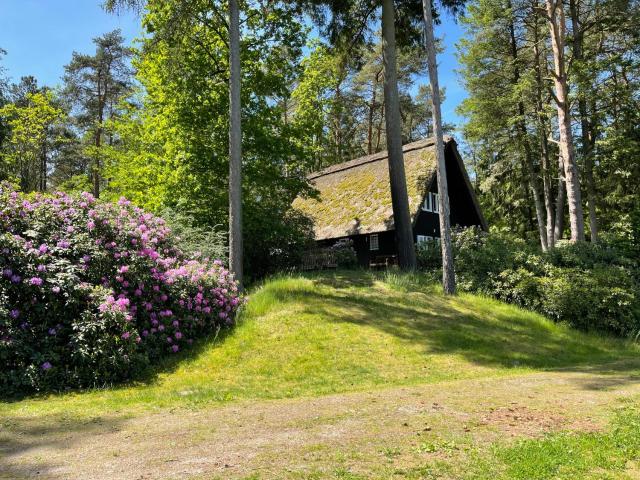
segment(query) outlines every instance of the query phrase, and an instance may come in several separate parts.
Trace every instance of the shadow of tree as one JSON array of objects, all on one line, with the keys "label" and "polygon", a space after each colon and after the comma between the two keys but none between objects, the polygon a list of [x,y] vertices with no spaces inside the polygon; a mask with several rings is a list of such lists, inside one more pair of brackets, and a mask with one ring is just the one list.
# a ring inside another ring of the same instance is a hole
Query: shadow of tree
[{"label": "shadow of tree", "polygon": [[[474,363],[485,366],[516,367],[528,367],[538,369],[574,369],[611,375],[608,382],[612,386],[621,383],[640,380],[640,361],[622,340],[588,334],[545,321],[539,315],[519,309],[509,307],[492,300],[479,302],[477,297],[464,295],[451,299],[433,291],[432,286],[413,286],[405,291],[385,292],[384,296],[379,289],[373,288],[366,293],[354,291],[348,275],[312,277],[317,289],[298,292],[300,302],[305,304],[307,311],[319,313],[334,322],[346,322],[374,327],[395,336],[412,345],[420,344],[428,354],[457,354]],[[584,388],[606,388],[606,384],[592,385],[585,381]],[[348,307],[337,310],[329,307],[338,303]],[[375,277],[369,276],[369,285],[373,286]]]},{"label": "shadow of tree", "polygon": [[[65,465],[55,460],[59,452],[76,448],[89,436],[99,436],[106,432],[118,430],[125,421],[125,417],[105,417],[101,416],[83,419],[65,415],[47,416],[45,423],[42,417],[13,417],[0,419],[0,478],[5,479],[40,478],[47,478],[56,470],[59,476]],[[29,453],[27,461],[17,458]]]}]

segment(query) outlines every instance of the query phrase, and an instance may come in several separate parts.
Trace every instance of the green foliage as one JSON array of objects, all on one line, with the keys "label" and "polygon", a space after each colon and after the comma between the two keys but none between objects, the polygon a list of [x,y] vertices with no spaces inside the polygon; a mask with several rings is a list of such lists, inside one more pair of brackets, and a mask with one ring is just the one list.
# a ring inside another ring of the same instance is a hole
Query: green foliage
[{"label": "green foliage", "polygon": [[8,103],[0,109],[0,120],[8,129],[10,133],[3,151],[0,151],[0,180],[7,180],[17,181],[25,192],[42,188],[43,176],[46,177],[47,172],[43,170],[43,152],[46,152],[51,130],[64,120],[64,112],[55,105],[52,91],[45,90],[27,93],[22,103]]},{"label": "green foliage", "polygon": [[[133,96],[123,115],[110,125],[120,141],[110,149],[107,170],[110,181],[106,196],[112,199],[124,194],[135,203],[158,213],[167,208],[188,212],[197,228],[228,230],[228,130],[229,126],[228,61],[225,14],[218,10],[220,6],[207,1],[151,1],[147,2],[143,23],[148,33],[134,60],[138,78],[145,91]],[[298,255],[299,245],[307,239],[304,222],[289,211],[292,201],[300,192],[310,190],[304,173],[309,160],[300,146],[300,129],[287,119],[286,107],[306,36],[301,20],[289,6],[275,3],[264,10],[259,2],[249,2],[243,5],[242,66],[243,192],[243,214],[247,277],[255,278],[289,263]]]},{"label": "green foliage", "polygon": [[232,323],[239,301],[236,284],[218,260],[197,262],[186,257],[162,219],[151,216],[122,199],[116,204],[100,203],[87,193],[73,198],[64,194],[23,196],[6,184],[0,184],[0,358],[3,368],[0,372],[0,389],[3,395],[70,388],[101,386],[132,378],[149,362],[188,347],[194,339]]},{"label": "green foliage", "polygon": [[[637,278],[637,263],[621,254],[614,246],[603,243],[563,243],[543,254],[524,242],[497,232],[487,234],[476,228],[454,231],[453,238],[455,265],[458,284],[462,290],[482,293],[542,313],[558,322],[565,322],[578,329],[607,331],[624,336],[634,336],[640,333],[640,285]],[[432,246],[421,246],[418,251],[420,266],[427,271],[436,272],[440,269],[440,250]]]},{"label": "green foliage", "polygon": [[179,210],[167,207],[160,212],[160,216],[164,219],[175,237],[176,242],[179,242],[181,250],[187,255],[194,258],[219,259],[227,261],[228,256],[228,250],[226,244],[226,233],[220,229],[215,227],[201,226],[196,226],[193,217],[184,213]]}]

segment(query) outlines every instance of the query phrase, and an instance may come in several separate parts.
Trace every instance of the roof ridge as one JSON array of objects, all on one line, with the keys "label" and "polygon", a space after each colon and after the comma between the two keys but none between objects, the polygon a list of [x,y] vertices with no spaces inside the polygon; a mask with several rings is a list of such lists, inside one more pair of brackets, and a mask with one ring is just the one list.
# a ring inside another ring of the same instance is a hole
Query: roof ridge
[{"label": "roof ridge", "polygon": [[[330,166],[318,171],[310,173],[307,177],[310,181],[311,180],[327,175],[350,169],[358,166],[382,160],[388,158],[388,151],[384,150],[373,154],[360,157],[344,162]],[[424,139],[413,142],[403,145],[403,154],[416,150],[432,146],[435,144],[435,137],[429,137]],[[446,144],[453,139],[452,137],[445,135],[444,138]]]}]

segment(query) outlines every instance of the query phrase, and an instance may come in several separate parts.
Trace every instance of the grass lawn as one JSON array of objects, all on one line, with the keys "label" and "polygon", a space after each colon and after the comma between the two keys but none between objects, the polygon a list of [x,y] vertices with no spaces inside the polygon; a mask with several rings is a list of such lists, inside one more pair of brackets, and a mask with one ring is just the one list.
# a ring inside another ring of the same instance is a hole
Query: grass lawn
[{"label": "grass lawn", "polygon": [[[574,331],[535,314],[485,298],[465,294],[445,299],[435,287],[412,276],[358,272],[334,273],[274,278],[255,288],[236,328],[215,338],[201,340],[192,351],[173,357],[143,381],[122,387],[33,398],[0,403],[0,478],[28,477],[38,470],[44,478],[308,478],[639,478],[640,420],[640,348],[628,342]],[[183,452],[172,461],[165,461],[167,451]]]}]

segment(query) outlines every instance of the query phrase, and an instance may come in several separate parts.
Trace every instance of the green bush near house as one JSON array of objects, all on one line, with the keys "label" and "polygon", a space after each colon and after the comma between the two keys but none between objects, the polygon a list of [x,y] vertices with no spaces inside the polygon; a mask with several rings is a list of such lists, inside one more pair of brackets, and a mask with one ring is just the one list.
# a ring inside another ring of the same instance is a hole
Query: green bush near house
[{"label": "green bush near house", "polygon": [[[622,336],[637,336],[640,331],[640,288],[637,263],[634,259],[626,255],[612,242],[602,242],[598,244],[562,242],[555,248],[543,253],[525,242],[497,232],[486,233],[477,228],[454,230],[453,237],[456,275],[460,290],[481,293],[541,313],[555,320],[583,330],[607,331]],[[440,248],[436,243],[420,245],[418,255],[420,268],[434,275],[439,272],[441,261]]]}]

